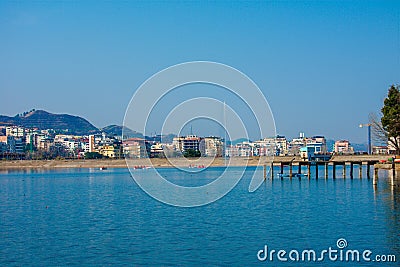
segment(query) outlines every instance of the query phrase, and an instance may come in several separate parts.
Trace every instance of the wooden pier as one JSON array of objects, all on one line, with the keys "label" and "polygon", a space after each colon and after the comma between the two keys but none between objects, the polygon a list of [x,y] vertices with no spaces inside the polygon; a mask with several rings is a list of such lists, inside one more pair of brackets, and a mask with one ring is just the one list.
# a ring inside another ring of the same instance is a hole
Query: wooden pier
[{"label": "wooden pier", "polygon": [[[264,179],[268,178],[273,179],[277,178],[282,179],[286,177],[290,179],[295,178],[321,179],[320,172],[324,173],[323,178],[328,180],[328,177],[332,177],[332,179],[336,179],[338,171],[342,171],[343,180],[348,178],[353,179],[357,176],[360,180],[363,176],[363,170],[365,170],[367,180],[373,178],[373,184],[376,185],[378,180],[378,169],[388,169],[390,174],[389,176],[392,184],[397,186],[400,184],[396,178],[396,166],[394,163],[389,165],[383,165],[379,163],[382,157],[364,156],[357,156],[345,157],[333,157],[328,161],[305,161],[296,157],[275,157],[272,161],[264,163]],[[279,167],[279,171],[277,175],[275,175],[276,167]],[[331,165],[331,176],[329,176],[329,168]],[[269,167],[269,178],[267,171],[267,167]],[[400,174],[400,170],[397,171],[398,177]],[[386,160],[389,156],[385,156]],[[284,170],[288,168],[288,172]],[[312,173],[312,168],[315,171]]]}]

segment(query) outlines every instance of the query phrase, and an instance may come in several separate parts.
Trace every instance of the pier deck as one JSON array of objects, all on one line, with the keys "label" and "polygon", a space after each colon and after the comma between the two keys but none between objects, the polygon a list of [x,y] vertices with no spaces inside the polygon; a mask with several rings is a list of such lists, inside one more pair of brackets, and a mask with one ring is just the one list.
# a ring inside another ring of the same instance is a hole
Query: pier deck
[{"label": "pier deck", "polygon": [[[354,179],[354,165],[358,171],[358,178],[362,178],[363,169],[366,169],[366,175],[367,179],[371,179],[371,165],[373,168],[373,184],[376,185],[378,180],[378,169],[385,169],[389,170],[392,185],[396,187],[400,185],[396,176],[396,169],[398,169],[398,174],[400,174],[400,164],[390,163],[379,163],[383,160],[387,160],[391,155],[352,155],[350,156],[334,156],[328,161],[308,161],[304,160],[299,157],[275,157],[268,162],[264,162],[264,179],[267,179],[267,166],[270,166],[269,176],[270,180],[276,178],[274,167],[280,167],[279,169],[278,178],[282,179],[286,177],[290,178],[297,177],[300,179],[304,176],[311,180],[311,169],[314,168],[315,179],[321,178],[319,176],[320,166],[324,166],[324,175],[325,179],[328,179],[328,174],[329,166],[332,166],[332,178],[336,180],[337,172],[337,166],[339,166],[342,171],[342,176],[345,180],[347,178]],[[289,168],[289,172],[285,174],[285,168]],[[303,169],[307,169],[305,173],[302,173]],[[347,171],[349,168],[349,175],[347,175]]]}]

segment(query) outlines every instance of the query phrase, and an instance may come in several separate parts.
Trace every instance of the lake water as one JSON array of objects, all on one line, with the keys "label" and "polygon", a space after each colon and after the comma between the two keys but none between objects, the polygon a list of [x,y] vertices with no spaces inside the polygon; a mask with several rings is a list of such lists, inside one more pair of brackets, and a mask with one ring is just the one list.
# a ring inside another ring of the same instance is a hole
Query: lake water
[{"label": "lake water", "polygon": [[[347,249],[372,251],[371,259],[376,255],[396,255],[396,263],[379,263],[379,266],[400,266],[400,190],[391,187],[384,172],[380,173],[381,178],[377,187],[373,188],[372,179],[317,179],[281,179],[268,180],[254,193],[248,193],[250,177],[248,172],[234,189],[220,200],[205,206],[194,208],[179,208],[160,203],[143,192],[133,180],[126,169],[109,169],[105,171],[90,169],[63,169],[45,171],[13,171],[0,173],[0,266],[119,266],[124,265],[179,266],[377,266],[377,262],[359,262],[331,261],[326,258],[321,262],[299,261],[280,262],[276,257],[262,262],[258,260],[257,253],[267,245],[269,250],[301,251],[311,249],[318,252],[331,247],[338,250],[337,239],[344,238],[347,242]],[[222,168],[211,168],[193,176],[171,169],[160,170],[169,180],[178,184],[190,184],[203,183],[203,179],[209,179],[221,172]]]}]

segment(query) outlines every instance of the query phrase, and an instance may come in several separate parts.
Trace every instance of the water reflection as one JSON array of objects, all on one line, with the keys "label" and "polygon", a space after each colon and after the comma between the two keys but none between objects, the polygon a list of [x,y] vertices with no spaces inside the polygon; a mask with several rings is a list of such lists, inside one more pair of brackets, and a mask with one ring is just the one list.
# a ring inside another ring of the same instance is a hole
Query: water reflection
[{"label": "water reflection", "polygon": [[379,170],[378,174],[379,180],[378,178],[377,184],[373,185],[374,197],[376,207],[378,212],[382,212],[385,219],[386,227],[386,233],[388,248],[392,254],[396,254],[396,256],[400,255],[400,210],[399,206],[400,200],[400,171],[393,172],[393,170]]},{"label": "water reflection", "polygon": [[390,209],[388,209],[386,214],[388,230],[387,233],[389,243],[392,243],[392,246],[397,257],[399,257],[400,253],[400,218],[399,214],[400,210],[399,206],[400,200],[400,188],[399,184],[400,172],[398,172],[394,185],[390,186]]}]

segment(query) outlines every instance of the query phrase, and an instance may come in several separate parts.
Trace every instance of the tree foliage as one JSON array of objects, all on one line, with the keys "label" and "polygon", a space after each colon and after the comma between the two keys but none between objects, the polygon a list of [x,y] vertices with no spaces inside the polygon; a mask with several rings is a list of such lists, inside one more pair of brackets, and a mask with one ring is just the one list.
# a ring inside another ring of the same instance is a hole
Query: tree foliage
[{"label": "tree foliage", "polygon": [[101,153],[95,152],[86,152],[85,155],[85,159],[99,159],[103,158],[103,155],[99,154]]},{"label": "tree foliage", "polygon": [[188,149],[186,150],[185,150],[183,154],[184,156],[184,157],[188,158],[197,157],[201,157],[201,152],[197,150],[192,149]]},{"label": "tree foliage", "polygon": [[399,86],[392,85],[389,89],[387,98],[384,101],[384,105],[382,109],[381,108],[382,113],[381,124],[383,129],[386,131],[389,144],[390,144],[396,149],[396,154],[400,154],[400,90]]}]

